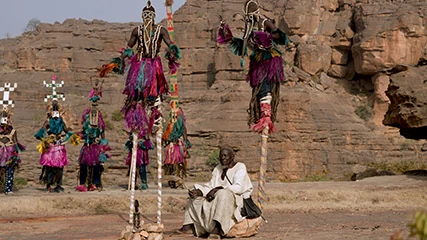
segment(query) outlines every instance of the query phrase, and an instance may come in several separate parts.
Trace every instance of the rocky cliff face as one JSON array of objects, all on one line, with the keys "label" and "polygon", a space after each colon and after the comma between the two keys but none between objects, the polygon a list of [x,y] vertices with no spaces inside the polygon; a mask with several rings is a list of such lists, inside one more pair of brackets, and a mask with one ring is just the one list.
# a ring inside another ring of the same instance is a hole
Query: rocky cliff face
[{"label": "rocky cliff face", "polygon": [[[412,131],[402,131],[402,137],[398,128],[424,130],[426,126],[425,117],[425,67],[421,66],[426,60],[427,26],[425,11],[427,5],[424,1],[312,0],[266,0],[262,3],[262,12],[290,35],[294,45],[283,49],[287,79],[281,90],[277,127],[278,131],[269,137],[268,177],[272,180],[298,180],[314,174],[327,174],[335,178],[343,178],[349,175],[353,165],[387,164],[411,162],[425,162],[426,153],[423,140],[411,140],[406,138],[421,138]],[[232,55],[227,47],[216,45],[215,38],[220,15],[228,22],[236,36],[241,36],[243,24],[240,14],[243,0],[215,0],[209,1],[187,0],[186,4],[175,12],[175,40],[182,50],[183,57],[178,75],[180,100],[186,115],[188,132],[192,145],[190,164],[192,172],[207,169],[205,162],[218,146],[228,144],[238,149],[237,159],[247,164],[249,171],[255,175],[259,168],[260,136],[249,131],[246,122],[251,87],[244,81],[247,67],[240,68],[238,57]],[[16,104],[13,120],[21,139],[29,148],[23,155],[26,169],[38,168],[37,141],[31,137],[42,124],[45,115],[45,105],[42,100],[49,91],[41,84],[55,74],[65,81],[67,120],[74,129],[79,129],[80,115],[89,104],[86,97],[90,89],[90,77],[96,74],[96,68],[118,55],[117,51],[125,45],[132,29],[137,23],[124,24],[70,19],[61,24],[41,24],[36,31],[15,38],[0,41],[0,78],[2,82],[18,82],[18,91],[12,94]],[[122,106],[123,77],[111,75],[106,80],[100,109],[105,112],[109,127],[107,134],[114,150],[110,166],[118,168],[124,165],[123,145],[127,137],[122,123],[111,118]],[[68,172],[74,173],[79,149],[70,146],[68,151],[72,162]]]}]

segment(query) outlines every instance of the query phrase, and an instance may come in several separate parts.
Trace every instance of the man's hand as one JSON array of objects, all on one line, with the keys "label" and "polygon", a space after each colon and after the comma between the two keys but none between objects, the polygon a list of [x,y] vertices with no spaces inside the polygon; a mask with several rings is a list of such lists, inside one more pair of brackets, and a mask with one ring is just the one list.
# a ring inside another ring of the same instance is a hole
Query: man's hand
[{"label": "man's hand", "polygon": [[215,197],[217,191],[221,189],[223,189],[223,187],[217,187],[209,191],[207,195],[206,196],[206,200],[209,202],[211,202]]},{"label": "man's hand", "polygon": [[201,190],[199,189],[192,189],[194,190],[189,190],[188,193],[190,198],[193,199],[199,196],[203,196],[203,194]]}]

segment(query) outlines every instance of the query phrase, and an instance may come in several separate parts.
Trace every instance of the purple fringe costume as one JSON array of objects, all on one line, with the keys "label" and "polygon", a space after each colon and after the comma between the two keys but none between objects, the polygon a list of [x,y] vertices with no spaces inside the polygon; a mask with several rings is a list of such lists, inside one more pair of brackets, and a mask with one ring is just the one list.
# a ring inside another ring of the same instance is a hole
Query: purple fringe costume
[{"label": "purple fringe costume", "polygon": [[[150,163],[149,158],[148,151],[149,149],[153,149],[153,145],[152,145],[151,141],[147,140],[146,139],[143,143],[144,146],[141,148],[145,148],[143,149],[140,148],[142,147],[138,144],[139,145],[137,150],[136,165],[138,167],[142,165],[147,165]],[[129,152],[126,159],[126,165],[129,166],[131,165],[132,157],[132,151],[129,151]]]},{"label": "purple fringe costume", "polygon": [[168,93],[168,85],[163,72],[163,69],[160,57],[150,58],[143,58],[140,60],[138,60],[139,54],[135,54],[131,59],[130,64],[130,68],[126,80],[125,88],[122,93],[127,95],[128,97],[132,99],[136,97],[141,97],[140,94],[144,98],[153,97],[157,97],[163,94]]},{"label": "purple fringe costume", "polygon": [[137,103],[133,102],[130,106],[125,105],[122,109],[121,111],[124,115],[125,123],[126,128],[134,130],[138,128],[141,132],[139,133],[139,137],[145,135],[148,124],[148,121],[144,107],[141,103]]},{"label": "purple fringe costume", "polygon": [[272,47],[273,39],[272,35],[266,32],[254,31],[252,40],[256,46],[260,47],[254,51],[250,58],[249,71],[246,80],[250,83],[251,87],[254,87],[261,83],[264,79],[269,83],[278,83],[283,82],[285,78],[284,76],[283,63],[284,65],[283,59],[279,51]]},{"label": "purple fringe costume", "polygon": [[[137,167],[141,166],[142,164],[147,165],[149,164],[149,159],[148,150],[137,149],[137,153],[136,164]],[[129,152],[126,159],[126,165],[129,166],[130,166],[132,157],[132,152]]]},{"label": "purple fringe costume", "polygon": [[[96,142],[91,142],[93,143],[86,143],[82,148],[80,152],[79,161],[80,164],[84,164],[88,166],[94,166],[99,164],[100,162],[100,155],[111,149],[112,148],[107,145],[102,145]],[[103,119],[102,114],[99,110],[98,112],[98,129],[104,131],[106,127],[106,125]],[[89,106],[85,111],[82,116],[82,124],[84,125],[87,120],[88,120],[87,117],[91,110]],[[85,138],[84,133],[85,129],[83,129],[83,138]],[[111,156],[108,154],[106,154],[107,158]],[[92,128],[89,125],[88,128]],[[87,139],[84,140],[87,141]]]},{"label": "purple fringe costume", "polygon": [[103,152],[102,149],[101,145],[97,144],[93,143],[95,144],[87,145],[86,145],[82,147],[80,156],[79,160],[80,164],[85,164],[88,166],[94,166],[100,163],[99,159],[100,155]]},{"label": "purple fringe costume", "polygon": [[184,143],[182,140],[178,140],[178,143],[171,143],[165,147],[165,156],[164,165],[169,165],[180,164],[184,162],[185,153],[184,150]]},{"label": "purple fringe costume", "polygon": [[[11,157],[15,155],[16,150],[15,145],[10,145],[12,146],[5,146],[1,148],[0,149],[0,167],[5,167],[7,162],[8,162]],[[19,160],[18,162],[20,163],[21,161]]]},{"label": "purple fringe costume", "polygon": [[[248,124],[253,131],[260,132],[268,125],[270,134],[275,130],[273,122],[275,121],[280,92],[280,84],[285,80],[284,71],[284,63],[281,52],[275,48],[275,43],[280,44],[287,44],[288,39],[285,33],[277,29],[276,32],[280,35],[280,39],[274,39],[272,33],[253,30],[248,40],[255,49],[250,56],[249,70],[245,81],[249,82],[252,89],[252,97],[250,101],[248,111],[249,115]],[[243,39],[234,38],[228,25],[226,25],[218,30],[217,41],[219,44],[229,43],[233,52],[243,58],[246,54],[247,49],[243,49]],[[261,99],[269,95],[271,96],[271,100],[269,104],[261,103]]]}]

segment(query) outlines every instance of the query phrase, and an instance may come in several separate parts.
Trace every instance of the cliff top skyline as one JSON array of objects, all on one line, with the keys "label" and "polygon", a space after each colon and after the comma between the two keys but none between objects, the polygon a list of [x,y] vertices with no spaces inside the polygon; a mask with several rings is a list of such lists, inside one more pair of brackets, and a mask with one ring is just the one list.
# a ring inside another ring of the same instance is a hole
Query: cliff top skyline
[{"label": "cliff top skyline", "polygon": [[[106,0],[93,0],[89,1],[83,0],[68,1],[46,0],[41,1],[25,0],[17,0],[15,1],[1,1],[0,16],[0,39],[11,37],[16,37],[20,35],[24,32],[27,25],[31,19],[36,19],[43,23],[47,23],[62,22],[69,18],[80,18],[88,20],[96,19],[111,22],[136,22],[141,21],[141,9],[146,5],[146,0],[126,0],[126,4],[120,1]],[[151,2],[156,10],[156,21],[158,22],[166,17],[166,13],[164,1],[155,0]],[[184,4],[187,0],[174,0],[173,10],[175,11]]]}]

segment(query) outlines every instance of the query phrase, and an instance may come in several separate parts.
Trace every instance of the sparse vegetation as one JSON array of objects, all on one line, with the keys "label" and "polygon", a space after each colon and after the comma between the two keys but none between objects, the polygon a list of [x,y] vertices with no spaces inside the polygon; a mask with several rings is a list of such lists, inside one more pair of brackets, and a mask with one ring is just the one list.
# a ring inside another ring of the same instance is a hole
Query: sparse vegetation
[{"label": "sparse vegetation", "polygon": [[3,37],[6,39],[7,39],[11,38],[11,34],[8,32],[6,32]]},{"label": "sparse vegetation", "polygon": [[110,130],[114,129],[114,126],[111,121],[106,120],[105,122],[106,128],[106,130]]},{"label": "sparse vegetation", "polygon": [[30,19],[28,23],[27,24],[27,25],[24,30],[24,32],[29,32],[33,31],[37,29],[38,25],[40,25],[41,21],[36,18],[31,18],[33,19]]},{"label": "sparse vegetation", "polygon": [[359,82],[358,84],[354,83],[350,86],[349,93],[353,95],[356,95],[362,97],[366,97],[370,95],[370,93],[367,89],[360,85],[361,83]]},{"label": "sparse vegetation", "polygon": [[362,106],[358,106],[355,110],[355,114],[359,116],[359,117],[365,121],[366,121],[370,120],[373,115],[372,107],[371,109],[369,106],[363,105]]},{"label": "sparse vegetation", "polygon": [[113,112],[111,118],[113,121],[122,121],[124,119],[124,115],[119,111],[117,110]]},{"label": "sparse vegetation", "polygon": [[420,240],[427,240],[427,214],[426,212],[418,211],[415,214],[413,221],[410,225],[409,223],[410,231],[410,235],[411,237],[416,236],[418,236]]},{"label": "sparse vegetation", "polygon": [[26,178],[20,177],[15,177],[14,182],[14,184],[18,189],[24,187],[22,186],[26,186],[28,182]]},{"label": "sparse vegetation", "polygon": [[221,150],[217,149],[215,150],[208,155],[208,160],[206,162],[207,165],[213,168],[216,166],[220,163],[219,158],[219,153],[220,151]]},{"label": "sparse vegetation", "polygon": [[101,110],[101,111],[103,118],[104,119],[108,118],[108,113],[104,111]]},{"label": "sparse vegetation", "polygon": [[369,167],[371,167],[381,171],[388,171],[392,172],[396,174],[401,174],[408,171],[412,170],[427,169],[427,164],[423,162],[415,161],[408,161],[402,160],[404,161],[394,162],[395,163],[383,161],[379,162],[373,162],[366,165]]},{"label": "sparse vegetation", "polygon": [[321,170],[323,171],[318,171],[311,173],[307,174],[303,181],[308,182],[326,181],[330,181],[331,179],[327,170]]},{"label": "sparse vegetation", "polygon": [[41,122],[43,120],[44,116],[44,114],[43,114],[38,113],[34,114],[32,118],[34,122]]}]

